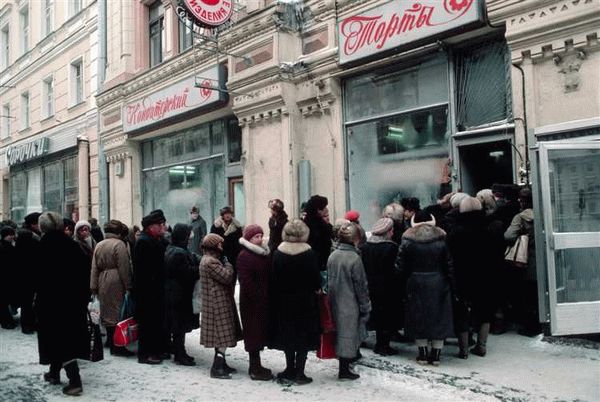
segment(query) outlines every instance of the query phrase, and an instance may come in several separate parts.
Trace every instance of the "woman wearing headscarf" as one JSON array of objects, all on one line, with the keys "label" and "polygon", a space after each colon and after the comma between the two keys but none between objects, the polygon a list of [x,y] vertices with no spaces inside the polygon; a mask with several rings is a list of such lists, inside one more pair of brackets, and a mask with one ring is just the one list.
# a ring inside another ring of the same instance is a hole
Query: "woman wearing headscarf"
[{"label": "woman wearing headscarf", "polygon": [[331,303],[332,313],[336,326],[336,354],[339,360],[338,378],[354,380],[360,377],[350,369],[351,362],[356,358],[360,344],[367,336],[366,324],[371,310],[371,305],[365,271],[357,247],[360,242],[361,235],[356,224],[350,222],[341,226],[338,232],[338,246],[329,257],[327,265],[328,273],[328,293]]},{"label": "woman wearing headscarf", "polygon": [[202,299],[200,344],[206,347],[215,349],[214,361],[210,371],[211,378],[226,379],[231,378],[231,374],[238,371],[226,365],[225,355],[227,347],[235,347],[238,340],[242,339],[241,334],[241,327],[234,298],[235,278],[234,270],[230,262],[223,258],[223,247],[224,239],[217,234],[211,233],[205,236],[201,244],[203,255],[200,264],[200,275]]},{"label": "woman wearing headscarf", "polygon": [[252,380],[272,380],[272,371],[261,366],[260,351],[268,345],[269,313],[269,280],[271,269],[271,260],[269,256],[269,250],[263,242],[263,229],[258,225],[252,224],[245,227],[243,237],[239,240],[242,250],[238,256],[237,264],[240,287],[239,300],[245,350],[249,353],[249,374]]},{"label": "woman wearing headscarf", "polygon": [[79,245],[82,251],[87,258],[89,262],[88,267],[88,271],[92,270],[91,269],[91,264],[95,247],[97,243],[91,235],[91,227],[90,223],[84,220],[80,220],[75,225],[73,238]]},{"label": "woman wearing headscarf", "polygon": [[317,350],[320,339],[320,327],[317,292],[320,290],[321,278],[316,254],[307,243],[309,236],[309,230],[306,224],[297,218],[286,224],[283,231],[283,241],[278,248],[273,257],[272,290],[270,303],[273,308],[274,331],[273,338],[273,347],[285,352],[286,362],[286,369],[276,376],[281,380],[291,381],[298,385],[308,384],[313,380],[304,373],[308,350]]},{"label": "woman wearing headscarf", "polygon": [[282,233],[284,225],[288,222],[288,216],[284,209],[284,205],[282,201],[278,199],[270,200],[268,206],[271,213],[271,216],[268,223],[269,227],[269,238],[268,247],[271,252],[274,252],[282,241]]},{"label": "woman wearing headscarf", "polygon": [[[411,219],[411,227],[403,234],[396,264],[398,268],[407,279],[406,293],[407,297],[407,312],[405,329],[408,337],[415,339],[418,350],[417,363],[422,364],[429,363],[436,366],[440,364],[440,356],[445,338],[454,336],[452,321],[451,290],[453,283],[453,274],[452,265],[446,244],[446,233],[441,229],[435,226],[435,218],[423,211],[418,211]],[[432,348],[429,354],[428,348],[430,343]]]},{"label": "woman wearing headscarf", "polygon": [[126,292],[132,288],[131,277],[130,253],[125,241],[128,231],[128,227],[118,220],[111,220],[104,226],[105,239],[98,243],[95,249],[92,261],[90,287],[92,294],[99,296],[101,320],[107,331],[107,339],[106,343],[113,355],[130,356],[134,354],[123,347],[116,347],[113,343],[115,328],[120,319],[120,311]]}]

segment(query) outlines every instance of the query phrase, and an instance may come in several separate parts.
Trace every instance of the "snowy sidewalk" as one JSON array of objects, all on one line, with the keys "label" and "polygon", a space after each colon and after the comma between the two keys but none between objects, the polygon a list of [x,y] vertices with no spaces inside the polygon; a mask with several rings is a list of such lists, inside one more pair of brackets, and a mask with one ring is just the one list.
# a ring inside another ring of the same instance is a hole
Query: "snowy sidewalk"
[{"label": "snowy sidewalk", "polygon": [[[466,400],[487,401],[499,400],[516,401],[561,400],[600,401],[600,351],[576,346],[549,344],[539,338],[527,338],[511,333],[490,337],[487,356],[483,358],[471,355],[467,361],[454,358],[457,347],[450,345],[443,350],[441,367],[419,366],[415,361],[415,347],[407,344],[393,344],[402,351],[398,356],[381,357],[366,349],[361,349],[364,357],[355,367],[361,378],[352,382],[337,380],[337,360],[318,360],[313,353],[309,354],[306,373],[315,380],[312,384],[301,386],[285,386],[274,382],[252,382],[247,375],[247,356],[240,341],[236,348],[228,350],[228,363],[239,370],[232,380],[215,380],[208,377],[213,353],[199,345],[199,331],[187,335],[187,352],[196,358],[198,365],[194,367],[181,367],[169,361],[157,366],[139,365],[136,358],[112,357],[105,348],[105,360],[95,363],[80,361],[84,392],[78,401],[190,401],[213,400],[337,400],[452,401]],[[0,401],[53,401],[71,399],[63,396],[60,386],[51,386],[43,381],[42,374],[48,368],[37,363],[37,337],[24,335],[19,330],[0,330]],[[264,366],[270,368],[276,373],[285,367],[283,352],[268,350],[262,353]],[[63,370],[61,377],[64,385],[67,381]]]}]

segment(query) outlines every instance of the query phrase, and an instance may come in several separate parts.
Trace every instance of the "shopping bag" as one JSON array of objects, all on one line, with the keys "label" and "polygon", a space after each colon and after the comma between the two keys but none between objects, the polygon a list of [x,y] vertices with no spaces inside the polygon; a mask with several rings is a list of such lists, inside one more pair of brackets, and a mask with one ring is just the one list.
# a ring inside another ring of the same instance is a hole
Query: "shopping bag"
[{"label": "shopping bag", "polygon": [[98,298],[97,295],[93,295],[91,300],[88,304],[88,311],[90,315],[91,319],[94,324],[100,324],[100,303]]},{"label": "shopping bag", "polygon": [[89,338],[89,350],[84,359],[90,361],[95,362],[103,360],[103,348],[102,337],[99,325],[93,322],[91,314],[88,311],[87,318],[87,326]]},{"label": "shopping bag", "polygon": [[335,323],[332,312],[329,298],[327,294],[321,293],[319,296],[319,310],[321,326],[322,333],[327,333],[334,332],[336,328]]},{"label": "shopping bag", "polygon": [[319,348],[317,351],[316,356],[321,359],[331,359],[336,358],[335,344],[336,338],[336,332],[330,332],[321,334],[320,339],[320,343]]},{"label": "shopping bag", "polygon": [[119,321],[123,321],[134,316],[135,309],[133,300],[129,292],[126,292],[122,303],[119,316]]},{"label": "shopping bag", "polygon": [[138,337],[138,325],[134,318],[131,317],[127,319],[120,322],[116,325],[113,340],[114,345],[120,347],[124,346],[128,346],[132,344],[137,341]]},{"label": "shopping bag", "polygon": [[517,268],[526,268],[528,264],[528,235],[520,235],[517,239],[514,245],[506,248],[505,255],[505,259],[509,265],[513,266]]}]

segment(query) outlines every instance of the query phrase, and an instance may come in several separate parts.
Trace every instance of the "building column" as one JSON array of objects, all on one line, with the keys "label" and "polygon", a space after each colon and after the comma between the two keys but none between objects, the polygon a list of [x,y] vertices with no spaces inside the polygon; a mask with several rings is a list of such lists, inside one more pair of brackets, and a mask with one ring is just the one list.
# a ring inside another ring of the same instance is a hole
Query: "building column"
[{"label": "building column", "polygon": [[89,141],[87,137],[83,136],[79,136],[77,139],[78,153],[78,211],[80,220],[86,220],[89,218],[90,190],[90,180],[89,157]]}]

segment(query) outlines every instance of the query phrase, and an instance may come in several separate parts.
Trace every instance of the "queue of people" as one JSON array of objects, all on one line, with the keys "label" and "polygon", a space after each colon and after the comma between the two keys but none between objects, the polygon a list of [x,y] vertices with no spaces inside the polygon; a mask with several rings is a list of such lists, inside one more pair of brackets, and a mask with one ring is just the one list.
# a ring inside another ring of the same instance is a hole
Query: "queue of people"
[{"label": "queue of people", "polygon": [[[68,395],[79,395],[83,391],[76,360],[85,348],[87,304],[91,294],[99,298],[101,322],[107,333],[106,345],[112,355],[126,357],[135,354],[111,342],[125,298],[133,298],[139,333],[137,355],[140,364],[157,365],[173,356],[174,363],[191,367],[196,364],[185,348],[185,335],[200,326],[200,345],[215,350],[210,377],[229,380],[237,370],[226,363],[227,350],[242,340],[249,357],[248,375],[254,380],[264,381],[272,379],[302,385],[313,381],[306,373],[307,353],[318,349],[322,340],[320,299],[327,294],[335,329],[335,352],[339,362],[339,379],[354,380],[360,377],[351,367],[359,359],[369,330],[375,332],[374,352],[385,357],[400,353],[390,345],[392,341],[415,342],[418,363],[438,366],[445,339],[458,338],[458,358],[466,359],[471,355],[486,356],[488,335],[494,328],[500,332],[512,318],[526,335],[537,332],[534,257],[530,258],[530,266],[518,273],[503,265],[504,249],[524,233],[533,239],[531,192],[523,188],[519,194],[521,212],[504,200],[498,189],[481,190],[475,197],[460,192],[444,195],[437,204],[421,209],[418,198],[408,198],[384,207],[381,216],[367,232],[360,224],[360,211],[351,210],[334,226],[330,224],[327,198],[316,194],[303,204],[302,219],[289,219],[281,199],[270,200],[269,239],[259,224],[240,225],[230,207],[223,207],[209,231],[196,206],[190,210],[191,221],[167,228],[167,219],[161,210],[152,211],[142,219],[140,232],[114,219],[106,223],[99,242],[92,235],[93,226],[87,221],[72,222],[53,212],[28,215],[20,231],[7,221],[0,230],[0,259],[8,262],[27,257],[20,274],[36,279],[18,287],[18,292],[4,285],[0,293],[0,316],[3,329],[14,329],[13,308],[21,307],[21,328],[24,333],[38,332],[40,364],[51,364],[43,379],[52,384],[59,384],[61,367],[66,371],[70,383],[62,391]],[[286,368],[275,376],[270,369],[262,366],[260,353],[266,347],[284,352]],[[494,284],[518,280],[519,297],[504,297]],[[25,282],[3,264],[3,284]],[[57,328],[75,335],[67,339],[56,332]],[[469,351],[471,333],[477,333],[477,341]],[[56,270],[39,270],[39,265],[55,265]],[[239,281],[239,312],[234,296]],[[201,303],[200,311],[193,311],[193,301]],[[515,215],[509,218],[509,206]]]}]

